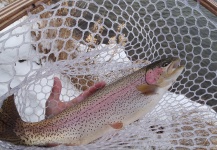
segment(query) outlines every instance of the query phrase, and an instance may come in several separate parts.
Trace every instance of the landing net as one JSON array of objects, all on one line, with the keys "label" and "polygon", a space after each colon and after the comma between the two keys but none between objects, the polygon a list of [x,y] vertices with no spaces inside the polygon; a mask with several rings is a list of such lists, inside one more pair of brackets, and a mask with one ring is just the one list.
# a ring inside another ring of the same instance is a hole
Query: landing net
[{"label": "landing net", "polygon": [[[63,101],[70,101],[98,81],[104,81],[108,84],[153,61],[170,56],[175,56],[181,58],[181,64],[185,65],[185,69],[154,110],[140,120],[126,127],[122,130],[109,133],[96,141],[87,145],[70,147],[62,146],[55,147],[49,149],[181,149],[185,150],[192,149],[217,149],[217,116],[216,111],[217,107],[217,21],[214,15],[209,12],[193,0],[160,0],[138,1],[120,0],[60,1],[52,1],[45,4],[41,2],[40,7],[33,11],[28,12],[28,16],[23,18],[7,28],[0,32],[0,99],[1,105],[5,98],[12,94],[16,95],[17,108],[23,120],[30,122],[36,122],[45,119],[45,104],[50,94],[54,77],[60,77],[63,87],[60,98]],[[44,148],[18,146],[5,142],[0,142],[0,148],[5,149],[42,149]]]}]

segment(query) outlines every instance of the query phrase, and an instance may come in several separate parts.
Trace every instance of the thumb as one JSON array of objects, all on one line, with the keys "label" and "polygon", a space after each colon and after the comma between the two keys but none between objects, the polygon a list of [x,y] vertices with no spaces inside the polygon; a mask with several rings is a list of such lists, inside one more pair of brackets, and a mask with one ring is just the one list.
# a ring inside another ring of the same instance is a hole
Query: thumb
[{"label": "thumb", "polygon": [[57,99],[58,101],[61,93],[62,87],[62,85],[60,79],[58,77],[54,77],[54,81],[51,93],[49,98],[48,99],[57,101]]},{"label": "thumb", "polygon": [[45,119],[47,119],[52,116],[56,114],[55,113],[58,109],[58,105],[62,102],[59,100],[60,92],[61,94],[62,85],[60,79],[58,77],[54,77],[54,81],[51,93],[45,105],[46,105],[45,115]]}]

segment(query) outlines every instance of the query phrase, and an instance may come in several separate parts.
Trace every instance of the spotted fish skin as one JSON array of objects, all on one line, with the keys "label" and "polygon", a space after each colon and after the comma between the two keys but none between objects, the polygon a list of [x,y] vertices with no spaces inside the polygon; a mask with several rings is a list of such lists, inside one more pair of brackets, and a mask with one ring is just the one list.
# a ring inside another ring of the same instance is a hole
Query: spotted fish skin
[{"label": "spotted fish skin", "polygon": [[105,87],[78,104],[70,108],[65,110],[59,114],[48,119],[35,123],[29,123],[18,120],[14,129],[16,136],[19,137],[18,143],[26,145],[38,145],[42,146],[52,144],[80,145],[87,144],[93,141],[110,131],[121,128],[137,120],[152,110],[157,104],[167,90],[181,73],[184,67],[176,65],[181,60],[171,57],[173,58],[162,59],[142,68],[135,72]]}]

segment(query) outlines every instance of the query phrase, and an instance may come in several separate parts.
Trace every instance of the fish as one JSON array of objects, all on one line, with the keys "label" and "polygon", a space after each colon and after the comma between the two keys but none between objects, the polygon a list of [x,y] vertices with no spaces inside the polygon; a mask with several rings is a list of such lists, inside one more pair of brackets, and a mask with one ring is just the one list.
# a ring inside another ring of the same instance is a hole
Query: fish
[{"label": "fish", "polygon": [[158,60],[112,83],[97,91],[92,95],[88,97],[84,100],[73,106],[64,110],[60,113],[50,118],[37,122],[24,122],[21,118],[17,110],[14,100],[14,95],[9,96],[4,102],[0,110],[0,140],[9,142],[20,145],[33,146],[46,146],[59,145],[61,144],[75,146],[84,145],[92,142],[103,136],[105,134],[115,130],[120,130],[131,123],[139,119],[148,113],[151,112],[178,77],[182,73],[184,66],[180,65],[180,59],[175,57],[169,57]]}]

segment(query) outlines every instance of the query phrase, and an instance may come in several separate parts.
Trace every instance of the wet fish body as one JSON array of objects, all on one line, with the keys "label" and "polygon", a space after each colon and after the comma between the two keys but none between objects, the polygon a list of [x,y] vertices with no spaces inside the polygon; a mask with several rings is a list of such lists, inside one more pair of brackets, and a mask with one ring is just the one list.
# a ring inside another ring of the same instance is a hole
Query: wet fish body
[{"label": "wet fish body", "polygon": [[[125,126],[137,120],[149,112],[152,111],[164,94],[181,73],[183,69],[183,66],[177,66],[180,60],[176,58],[167,58],[155,62],[113,83],[98,91],[87,99],[51,118],[35,123],[28,123],[23,121],[16,115],[15,123],[12,123],[13,131],[13,135],[2,137],[0,139],[13,142],[13,143],[27,145],[38,145],[42,146],[51,144],[81,145],[90,143],[109,131],[123,128]],[[6,111],[7,107],[15,107],[12,98],[6,101],[0,113],[7,117],[0,117],[0,122],[4,119],[10,123],[6,123],[11,125],[9,117],[11,113]],[[0,129],[0,135],[2,135]],[[10,140],[11,137],[14,140]]]}]

